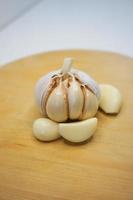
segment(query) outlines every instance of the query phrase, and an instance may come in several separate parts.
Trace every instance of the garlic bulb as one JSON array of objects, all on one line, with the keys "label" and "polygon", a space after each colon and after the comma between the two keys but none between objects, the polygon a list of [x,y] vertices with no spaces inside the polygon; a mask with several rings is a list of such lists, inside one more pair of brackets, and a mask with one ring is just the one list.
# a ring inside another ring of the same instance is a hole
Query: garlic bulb
[{"label": "garlic bulb", "polygon": [[83,120],[89,118],[94,117],[97,111],[99,103],[100,96],[100,92],[98,84],[88,75],[85,73],[79,70],[72,68],[71,69],[72,63],[72,59],[70,58],[66,58],[65,57],[63,66],[60,70],[53,71],[44,76],[37,82],[35,90],[36,98],[37,102],[44,117],[50,118],[52,120],[58,122],[64,122],[68,120]]}]

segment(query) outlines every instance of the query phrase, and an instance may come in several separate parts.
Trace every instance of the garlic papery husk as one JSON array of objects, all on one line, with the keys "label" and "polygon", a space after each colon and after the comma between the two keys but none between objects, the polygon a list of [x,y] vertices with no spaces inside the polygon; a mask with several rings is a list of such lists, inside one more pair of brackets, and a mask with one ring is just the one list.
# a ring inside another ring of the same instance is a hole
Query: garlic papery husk
[{"label": "garlic papery husk", "polygon": [[98,108],[98,105],[100,96],[100,92],[98,84],[93,80],[90,76],[83,72],[73,68],[71,70],[72,64],[72,59],[67,57],[64,61],[63,67],[61,69],[51,72],[44,76],[37,82],[35,92],[37,104],[38,104],[43,116],[51,119],[57,122],[63,122],[69,120],[80,120],[89,118],[94,116],[95,115]]},{"label": "garlic papery husk", "polygon": [[53,71],[49,73],[48,74],[41,77],[37,82],[35,88],[35,96],[37,104],[40,108],[41,111],[41,104],[43,96],[46,96],[47,92],[48,94],[48,89],[49,89],[51,84],[52,84],[53,79],[52,78],[54,75],[59,73],[61,71],[57,70],[55,71]]}]

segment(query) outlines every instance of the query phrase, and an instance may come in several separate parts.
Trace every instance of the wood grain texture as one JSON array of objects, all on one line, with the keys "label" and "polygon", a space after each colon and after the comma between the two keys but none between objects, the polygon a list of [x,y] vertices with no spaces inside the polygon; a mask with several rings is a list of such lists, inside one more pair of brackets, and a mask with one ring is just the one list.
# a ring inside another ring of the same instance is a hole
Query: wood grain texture
[{"label": "wood grain texture", "polygon": [[[26,58],[7,65],[0,70],[0,200],[54,200],[89,200],[133,200],[133,110],[133,94],[132,90],[133,84],[133,59],[123,56],[117,54],[91,51],[74,50],[72,51],[63,51],[51,52],[37,55]],[[44,74],[61,66],[64,57],[75,57],[75,66],[89,73],[100,83],[107,83],[112,84],[118,88],[121,92],[124,100],[123,106],[119,115],[114,116],[106,115],[99,110],[97,116],[99,120],[98,128],[94,136],[89,142],[79,145],[73,145],[66,142],[62,139],[49,143],[38,142],[32,135],[32,125],[33,121],[41,116],[34,100],[34,86],[36,81]]]}]

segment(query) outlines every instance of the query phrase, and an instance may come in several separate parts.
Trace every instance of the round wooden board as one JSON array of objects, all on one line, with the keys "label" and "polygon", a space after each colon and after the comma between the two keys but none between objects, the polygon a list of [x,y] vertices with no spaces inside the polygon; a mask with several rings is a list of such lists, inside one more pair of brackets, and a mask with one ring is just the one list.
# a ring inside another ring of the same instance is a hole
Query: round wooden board
[{"label": "round wooden board", "polygon": [[[86,200],[90,199],[105,200],[129,200],[133,199],[133,110],[133,94],[132,90],[133,84],[133,59],[116,54],[103,52],[76,50],[71,51],[62,51],[50,52],[33,56],[11,63],[0,69],[0,200],[7,200],[11,199],[16,200],[56,200],[60,199],[69,200]],[[73,145],[61,139],[50,143],[45,143],[37,141],[32,135],[32,125],[33,121],[41,116],[34,100],[34,87],[37,80],[44,74],[61,66],[65,57],[74,57],[75,61],[74,65],[90,74],[98,83],[107,83],[112,84],[118,88],[121,92],[123,97],[123,106],[120,113],[115,116],[106,115],[99,111],[97,115],[98,119],[98,128],[93,138],[86,143],[78,145]]]}]

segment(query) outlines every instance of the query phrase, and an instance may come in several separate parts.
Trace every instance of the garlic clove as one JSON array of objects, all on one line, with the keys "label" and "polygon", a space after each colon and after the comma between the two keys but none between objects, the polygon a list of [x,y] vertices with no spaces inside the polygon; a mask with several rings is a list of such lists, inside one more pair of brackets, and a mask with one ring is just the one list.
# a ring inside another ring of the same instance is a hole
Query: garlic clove
[{"label": "garlic clove", "polygon": [[54,75],[59,73],[61,71],[57,70],[55,71],[49,72],[48,74],[41,77],[37,82],[35,86],[35,95],[37,104],[40,108],[41,104],[42,96],[47,92],[47,88],[48,90],[50,83],[51,85],[51,79],[53,75],[54,77]]},{"label": "garlic clove", "polygon": [[62,137],[69,141],[74,142],[82,142],[90,138],[94,133],[97,127],[97,118],[92,118],[90,119],[84,120],[84,121],[68,123],[60,123],[59,126],[59,132]]},{"label": "garlic clove", "polygon": [[56,139],[60,137],[59,131],[58,128],[58,123],[52,121],[46,118],[40,118],[36,120],[35,120],[33,124],[33,134],[38,140],[43,141],[51,141]]},{"label": "garlic clove", "polygon": [[75,79],[75,77],[70,84],[70,87],[68,89],[68,94],[69,110],[69,118],[73,120],[76,119],[78,119],[82,112],[84,98],[83,95],[81,88],[79,84]]},{"label": "garlic clove", "polygon": [[78,70],[74,68],[72,68],[71,71],[75,76],[76,77],[85,85],[93,91],[96,96],[98,100],[99,103],[100,97],[100,89],[98,83],[90,76],[86,73],[80,70]]},{"label": "garlic clove", "polygon": [[86,88],[85,87],[83,91],[84,91],[85,98],[84,102],[84,106],[83,113],[80,118],[82,120],[94,117],[98,109],[98,102],[97,98],[91,91]]},{"label": "garlic clove", "polygon": [[47,101],[46,104],[46,112],[48,117],[53,120],[57,122],[62,122],[67,120],[68,116],[67,99],[66,95],[65,88],[62,83],[61,81],[58,86],[53,90],[49,96]]},{"label": "garlic clove", "polygon": [[118,89],[111,85],[105,84],[100,84],[101,97],[100,100],[100,108],[106,113],[111,113],[109,114],[117,113],[119,112],[122,104],[122,97]]}]

